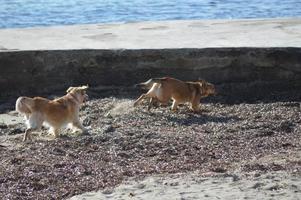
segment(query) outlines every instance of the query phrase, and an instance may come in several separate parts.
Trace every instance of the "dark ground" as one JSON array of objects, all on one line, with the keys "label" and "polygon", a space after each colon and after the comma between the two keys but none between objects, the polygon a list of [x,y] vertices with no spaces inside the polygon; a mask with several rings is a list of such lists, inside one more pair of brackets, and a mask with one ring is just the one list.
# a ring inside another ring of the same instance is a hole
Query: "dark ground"
[{"label": "dark ground", "polygon": [[41,137],[37,134],[33,136],[33,140],[26,143],[21,142],[25,124],[9,127],[2,125],[0,129],[2,135],[0,139],[1,144],[0,173],[0,199],[64,199],[80,193],[116,186],[129,177],[136,177],[153,174],[185,172],[198,170],[201,174],[210,172],[231,174],[234,170],[243,173],[254,171],[261,173],[283,170],[301,177],[301,125],[300,94],[296,93],[285,93],[250,103],[234,103],[221,97],[207,99],[201,106],[202,112],[198,114],[190,112],[186,105],[181,106],[178,112],[171,112],[169,107],[163,107],[155,108],[148,112],[145,104],[133,109],[131,98],[96,98],[86,103],[81,112],[81,118],[90,131],[90,135],[80,136],[65,132],[61,138],[55,139],[45,133]]}]

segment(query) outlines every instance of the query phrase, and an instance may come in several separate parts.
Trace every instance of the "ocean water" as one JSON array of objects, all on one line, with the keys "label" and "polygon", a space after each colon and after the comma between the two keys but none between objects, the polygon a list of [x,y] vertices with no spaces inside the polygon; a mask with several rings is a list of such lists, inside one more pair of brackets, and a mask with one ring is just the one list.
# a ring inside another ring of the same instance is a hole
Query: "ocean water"
[{"label": "ocean water", "polygon": [[301,17],[301,0],[0,0],[0,28],[32,27],[37,26],[44,26],[78,24],[104,23],[117,22],[151,21],[158,20],[177,20],[200,19],[231,19],[254,18],[298,17]]}]

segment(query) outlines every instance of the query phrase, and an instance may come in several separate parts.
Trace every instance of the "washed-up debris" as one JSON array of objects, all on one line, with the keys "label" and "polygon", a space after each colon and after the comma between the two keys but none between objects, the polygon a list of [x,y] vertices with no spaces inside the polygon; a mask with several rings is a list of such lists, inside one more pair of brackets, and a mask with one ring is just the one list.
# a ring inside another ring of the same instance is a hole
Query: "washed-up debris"
[{"label": "washed-up debris", "polygon": [[[22,144],[22,134],[18,134],[24,131],[20,126],[1,128],[6,148],[0,148],[1,155],[0,176],[0,199],[64,199],[80,193],[106,188],[111,188],[119,184],[127,178],[155,174],[197,171],[201,173],[220,173],[260,171],[262,172],[283,170],[301,173],[301,159],[299,155],[301,144],[301,121],[300,102],[280,102],[268,101],[253,103],[246,103],[232,104],[216,102],[212,102],[201,104],[201,113],[191,113],[186,106],[180,106],[178,112],[172,112],[169,107],[157,107],[147,111],[147,105],[141,105],[136,108],[132,107],[133,99],[111,98],[89,100],[81,111],[81,119],[89,130],[89,135],[73,136],[66,131],[65,136],[58,139],[51,139],[47,133],[42,137],[33,134],[32,141]],[[258,158],[263,158],[267,155],[272,155],[277,161],[277,156],[287,155],[286,161],[277,163],[274,161],[261,159],[257,162]]]}]

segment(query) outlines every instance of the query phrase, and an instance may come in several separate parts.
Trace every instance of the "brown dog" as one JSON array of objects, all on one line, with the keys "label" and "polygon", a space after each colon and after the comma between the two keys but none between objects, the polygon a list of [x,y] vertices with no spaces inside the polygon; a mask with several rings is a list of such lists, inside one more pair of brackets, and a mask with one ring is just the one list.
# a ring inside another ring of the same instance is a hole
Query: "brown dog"
[{"label": "brown dog", "polygon": [[200,98],[205,97],[210,95],[214,95],[216,94],[214,85],[203,80],[201,80],[194,82],[184,82],[180,80],[168,77],[162,78],[154,78],[142,83],[136,85],[140,86],[145,89],[150,89],[146,94],[142,94],[134,103],[134,106],[137,106],[143,99],[147,98],[151,98],[150,103],[152,103],[155,99],[164,104],[167,104],[170,99],[174,100],[173,101],[171,110],[176,110],[178,105],[187,102],[191,102],[191,109],[195,112],[199,111]]},{"label": "brown dog", "polygon": [[42,126],[44,122],[49,126],[51,131],[57,138],[59,135],[58,131],[63,127],[69,124],[72,124],[74,128],[77,128],[84,132],[87,132],[81,123],[80,124],[79,117],[79,110],[82,103],[87,100],[88,96],[86,93],[88,86],[82,86],[80,87],[71,87],[66,91],[67,93],[65,96],[52,100],[40,97],[28,98],[30,97],[19,97],[16,102],[16,109],[20,114],[24,114],[26,120],[27,128],[24,135],[23,141],[26,141],[29,135],[32,131],[39,130]]}]

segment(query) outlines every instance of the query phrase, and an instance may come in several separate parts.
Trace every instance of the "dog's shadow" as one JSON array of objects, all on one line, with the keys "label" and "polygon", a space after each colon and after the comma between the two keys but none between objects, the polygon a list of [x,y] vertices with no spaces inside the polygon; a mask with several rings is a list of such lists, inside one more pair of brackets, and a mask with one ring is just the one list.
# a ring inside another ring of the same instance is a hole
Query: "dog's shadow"
[{"label": "dog's shadow", "polygon": [[196,125],[202,125],[208,123],[227,123],[231,121],[239,121],[240,119],[236,116],[215,116],[209,115],[205,113],[189,113],[185,114],[185,116],[186,117],[174,115],[170,115],[166,117],[167,120],[175,123],[179,125],[185,126]]}]

